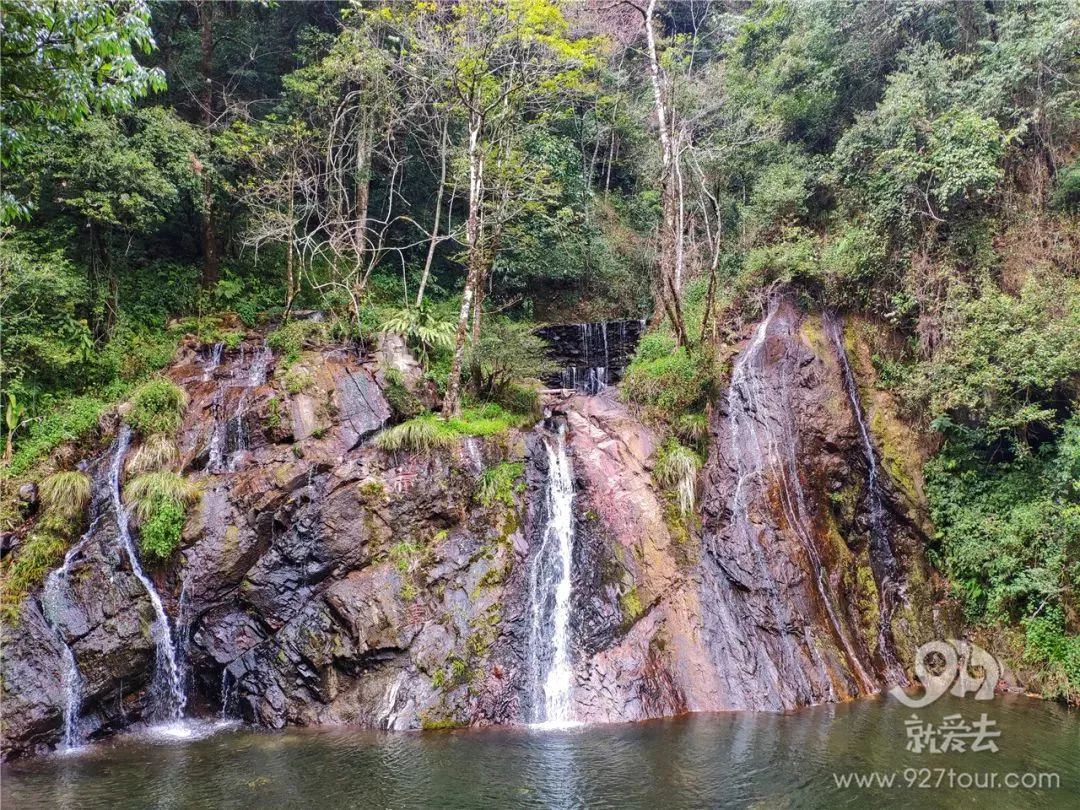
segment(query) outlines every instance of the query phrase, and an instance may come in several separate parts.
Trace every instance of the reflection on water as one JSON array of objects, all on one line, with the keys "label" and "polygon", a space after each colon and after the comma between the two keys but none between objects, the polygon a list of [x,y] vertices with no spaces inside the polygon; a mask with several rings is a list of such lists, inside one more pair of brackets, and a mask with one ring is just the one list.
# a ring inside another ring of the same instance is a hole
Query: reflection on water
[{"label": "reflection on water", "polygon": [[[340,729],[294,730],[278,733],[227,728],[205,738],[177,739],[130,736],[86,748],[82,753],[5,765],[0,796],[5,810],[36,807],[77,808],[329,808],[514,807],[685,808],[709,806],[775,808],[888,806],[1010,808],[1076,807],[1080,788],[1080,716],[1057,705],[1022,699],[999,698],[989,703],[947,698],[917,713],[921,721],[939,723],[950,713],[975,721],[984,711],[1001,731],[998,753],[916,754],[906,751],[905,721],[914,712],[889,698],[822,707],[786,715],[734,713],[619,726],[595,726],[564,730],[492,729],[421,733],[387,733]],[[965,772],[1058,772],[1061,788],[1038,790],[990,790],[905,787],[904,768]],[[898,772],[896,788],[838,790],[832,774]]]}]

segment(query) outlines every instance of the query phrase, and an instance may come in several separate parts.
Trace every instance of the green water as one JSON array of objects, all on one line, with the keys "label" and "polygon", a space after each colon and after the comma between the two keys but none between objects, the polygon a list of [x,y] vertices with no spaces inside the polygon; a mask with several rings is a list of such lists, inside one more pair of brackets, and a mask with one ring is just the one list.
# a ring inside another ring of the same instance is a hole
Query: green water
[{"label": "green water", "polygon": [[[947,715],[959,714],[970,723],[984,713],[995,723],[997,752],[932,754],[908,752],[905,722],[914,712],[890,698],[814,708],[787,715],[741,713],[693,716],[676,720],[552,731],[513,728],[391,734],[340,728],[264,732],[234,727],[186,742],[133,733],[69,754],[5,765],[0,793],[3,808],[354,808],[495,808],[524,807],[673,808],[724,807],[785,808],[879,807],[1080,808],[1080,716],[1058,705],[1019,698],[998,698],[990,702],[948,698],[917,712],[920,722],[939,726]],[[959,787],[964,773],[984,781],[993,772],[1000,781],[1013,774],[1056,774],[1058,786],[1038,789]],[[893,788],[837,788],[837,777],[896,773]]]}]

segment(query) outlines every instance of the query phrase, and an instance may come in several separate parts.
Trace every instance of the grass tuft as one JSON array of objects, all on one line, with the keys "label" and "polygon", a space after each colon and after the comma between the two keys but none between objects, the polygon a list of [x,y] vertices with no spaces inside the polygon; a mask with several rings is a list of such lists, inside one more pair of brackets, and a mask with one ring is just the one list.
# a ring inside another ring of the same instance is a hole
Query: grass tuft
[{"label": "grass tuft", "polygon": [[85,473],[78,471],[63,471],[49,476],[40,483],[38,490],[42,506],[47,513],[69,523],[75,523],[80,520],[91,498],[91,481]]},{"label": "grass tuft", "polygon": [[129,482],[124,489],[124,499],[132,507],[132,511],[136,518],[143,521],[150,519],[161,506],[169,503],[185,508],[195,503],[201,494],[198,484],[177,473],[168,471],[158,471],[143,474]]},{"label": "grass tuft", "polygon": [[696,477],[703,464],[699,455],[673,439],[668,439],[657,452],[653,473],[655,480],[663,486],[675,493],[680,510],[685,514],[690,514],[693,510],[696,497]]},{"label": "grass tuft", "polygon": [[169,469],[179,461],[179,451],[173,440],[166,434],[158,433],[150,436],[142,443],[129,460],[126,467],[128,475],[134,477],[145,474]]}]

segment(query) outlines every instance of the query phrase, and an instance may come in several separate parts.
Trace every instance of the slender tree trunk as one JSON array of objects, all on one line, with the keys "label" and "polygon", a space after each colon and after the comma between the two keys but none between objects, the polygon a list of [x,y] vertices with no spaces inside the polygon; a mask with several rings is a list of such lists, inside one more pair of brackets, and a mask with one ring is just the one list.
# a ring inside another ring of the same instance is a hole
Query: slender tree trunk
[{"label": "slender tree trunk", "polygon": [[435,207],[432,230],[422,275],[417,294],[415,306],[419,308],[423,302],[423,298],[438,242],[438,236],[447,172],[447,157],[448,145],[447,140],[448,124],[444,119],[440,144],[440,175]]},{"label": "slender tree trunk", "polygon": [[475,115],[470,122],[468,151],[469,185],[468,217],[466,224],[466,235],[468,251],[468,270],[459,313],[454,353],[442,411],[445,418],[460,414],[460,383],[469,324],[469,316],[478,285],[483,274],[483,254],[481,240],[481,202],[483,187],[483,158],[479,144],[481,122]]},{"label": "slender tree trunk", "polygon": [[681,242],[681,235],[678,231],[680,221],[676,191],[675,153],[669,123],[669,112],[664,99],[663,84],[656,43],[654,20],[656,0],[650,0],[645,13],[645,27],[648,50],[649,70],[658,125],[662,162],[661,191],[662,205],[662,218],[660,233],[659,287],[663,298],[667,299],[665,305],[680,345],[686,345],[687,337],[682,315],[679,270],[679,248],[677,241]]},{"label": "slender tree trunk", "polygon": [[367,245],[366,230],[370,199],[371,164],[373,148],[371,126],[364,125],[358,135],[357,142],[355,193],[356,204],[355,213],[355,232],[354,239],[358,269],[362,264]]},{"label": "slender tree trunk", "polygon": [[293,241],[295,237],[295,190],[297,169],[295,164],[291,167],[289,186],[288,210],[289,236],[286,242],[286,275],[287,293],[286,308],[290,310],[295,294],[296,288],[294,270],[294,248]]},{"label": "slender tree trunk", "polygon": [[[200,65],[203,83],[200,101],[202,120],[207,140],[207,149],[210,150],[210,137],[213,120],[213,66],[212,62],[214,45],[212,27],[213,1],[203,0],[198,6],[200,29],[201,60]],[[201,173],[202,200],[201,213],[201,231],[203,258],[202,287],[207,288],[213,287],[220,279],[220,263],[214,225],[213,210],[213,183],[205,167]]]}]

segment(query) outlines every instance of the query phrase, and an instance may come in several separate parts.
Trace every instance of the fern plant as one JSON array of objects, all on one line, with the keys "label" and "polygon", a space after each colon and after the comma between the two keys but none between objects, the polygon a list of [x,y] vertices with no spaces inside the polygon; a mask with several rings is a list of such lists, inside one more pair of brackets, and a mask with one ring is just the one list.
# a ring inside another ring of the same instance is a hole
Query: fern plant
[{"label": "fern plant", "polygon": [[394,311],[379,327],[380,331],[400,333],[418,351],[420,362],[427,367],[432,350],[449,349],[454,345],[455,327],[453,322],[441,319],[424,303],[419,307],[408,307]]}]

